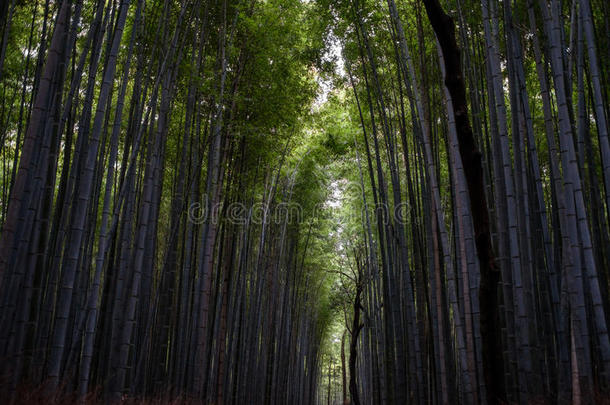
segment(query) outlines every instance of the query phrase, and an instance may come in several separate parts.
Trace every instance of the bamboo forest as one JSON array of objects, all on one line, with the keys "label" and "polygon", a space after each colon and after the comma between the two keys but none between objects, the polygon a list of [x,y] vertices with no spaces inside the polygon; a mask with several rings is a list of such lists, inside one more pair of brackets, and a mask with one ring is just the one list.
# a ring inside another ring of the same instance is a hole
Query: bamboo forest
[{"label": "bamboo forest", "polygon": [[610,404],[610,2],[604,0],[0,0],[0,404],[346,405],[409,404]]}]

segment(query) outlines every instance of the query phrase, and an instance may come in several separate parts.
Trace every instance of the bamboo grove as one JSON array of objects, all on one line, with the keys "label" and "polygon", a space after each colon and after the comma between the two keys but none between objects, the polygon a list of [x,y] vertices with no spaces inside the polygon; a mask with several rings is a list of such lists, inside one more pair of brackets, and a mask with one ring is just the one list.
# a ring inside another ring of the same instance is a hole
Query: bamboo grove
[{"label": "bamboo grove", "polygon": [[610,140],[610,6],[602,0],[9,0],[0,5],[0,188],[0,395],[17,403],[155,401],[181,400],[210,404],[388,404],[605,403],[610,397]]},{"label": "bamboo grove", "polygon": [[357,340],[357,367],[349,384],[352,403],[598,403],[608,399],[609,368],[608,309],[610,153],[608,137],[609,17],[607,3],[592,0],[568,1],[378,1],[357,0],[331,3],[335,35],[343,41],[344,93],[337,101],[350,109],[351,123],[345,140],[355,146],[357,171],[349,178],[367,192],[352,191],[350,199],[363,203],[367,214],[357,219],[349,232],[351,270],[343,272],[341,285],[352,285],[343,306],[351,306],[351,319],[365,318],[347,325],[352,340]]},{"label": "bamboo grove", "polygon": [[[315,237],[309,237],[316,222],[312,207],[324,198],[323,182],[312,181],[315,159],[304,156],[297,160],[292,152],[300,146],[302,107],[314,98],[316,85],[310,70],[320,63],[323,25],[316,25],[303,5],[291,2],[167,1],[53,1],[3,2],[2,95],[2,157],[1,318],[2,398],[20,398],[40,386],[44,397],[58,396],[58,403],[69,400],[60,393],[76,393],[78,397],[114,401],[127,397],[196,398],[215,403],[310,403],[317,385],[317,359],[325,318],[321,268],[307,258],[307,252],[321,249]],[[277,207],[293,202],[306,209],[298,221]]]}]

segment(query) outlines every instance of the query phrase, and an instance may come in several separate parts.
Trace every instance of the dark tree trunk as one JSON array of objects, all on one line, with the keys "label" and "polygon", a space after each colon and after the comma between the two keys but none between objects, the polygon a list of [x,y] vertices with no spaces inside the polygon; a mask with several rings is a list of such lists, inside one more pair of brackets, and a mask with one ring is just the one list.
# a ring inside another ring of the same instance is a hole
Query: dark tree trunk
[{"label": "dark tree trunk", "polygon": [[480,286],[481,327],[483,364],[488,402],[497,403],[505,398],[503,379],[504,368],[502,355],[499,317],[500,313],[498,296],[501,277],[496,265],[491,239],[488,214],[480,153],[475,141],[469,118],[465,83],[461,72],[460,53],[456,40],[453,19],[446,14],[437,0],[424,0],[424,4],[443,53],[446,73],[445,84],[453,101],[453,107],[460,153],[468,186],[477,250],[479,258],[481,275]]}]

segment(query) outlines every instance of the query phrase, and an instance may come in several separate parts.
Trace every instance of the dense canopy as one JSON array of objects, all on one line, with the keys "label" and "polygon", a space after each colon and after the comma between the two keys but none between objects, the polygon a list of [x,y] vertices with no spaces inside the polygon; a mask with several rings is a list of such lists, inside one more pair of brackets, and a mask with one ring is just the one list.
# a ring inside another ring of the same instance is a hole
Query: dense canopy
[{"label": "dense canopy", "polygon": [[80,403],[329,404],[586,404],[610,402],[610,138],[610,4],[603,0],[5,0],[0,5],[0,397],[17,404]]}]

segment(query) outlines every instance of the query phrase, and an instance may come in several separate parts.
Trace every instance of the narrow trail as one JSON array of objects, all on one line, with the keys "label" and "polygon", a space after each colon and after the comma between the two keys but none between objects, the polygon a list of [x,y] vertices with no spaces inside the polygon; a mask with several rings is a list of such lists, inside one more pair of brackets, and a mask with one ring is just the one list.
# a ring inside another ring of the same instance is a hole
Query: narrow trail
[{"label": "narrow trail", "polygon": [[492,0],[8,0],[0,3],[0,404],[223,404],[300,405],[610,403],[610,142],[608,136],[610,109],[610,8],[600,0],[544,0],[523,2]]}]

